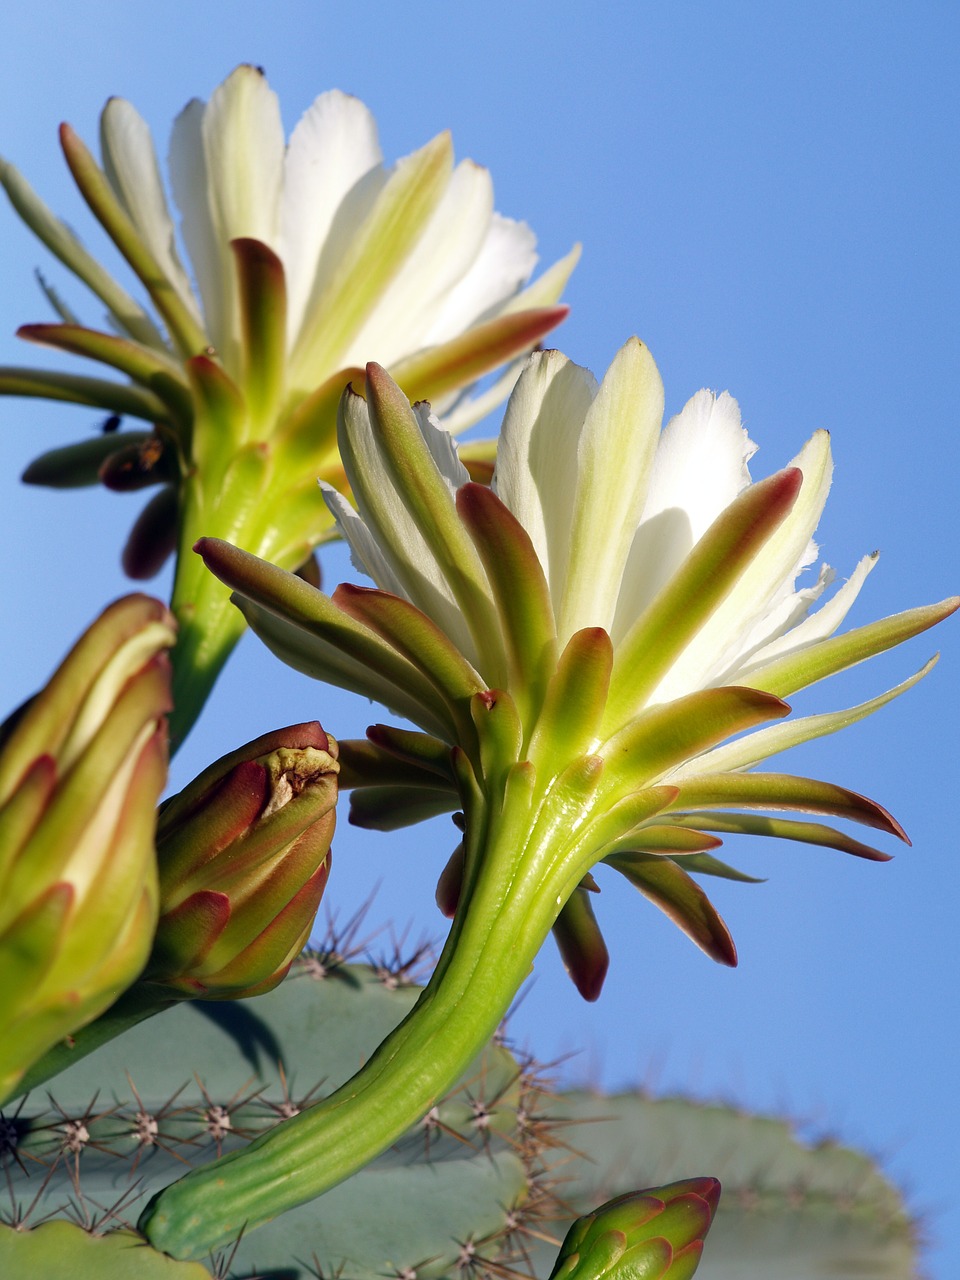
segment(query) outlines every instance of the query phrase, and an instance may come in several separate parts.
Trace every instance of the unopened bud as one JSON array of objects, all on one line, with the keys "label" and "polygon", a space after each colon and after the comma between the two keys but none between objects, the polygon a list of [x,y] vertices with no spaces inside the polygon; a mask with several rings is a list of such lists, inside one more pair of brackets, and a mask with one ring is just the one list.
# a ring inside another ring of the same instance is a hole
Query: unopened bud
[{"label": "unopened bud", "polygon": [[170,708],[167,650],[175,639],[174,620],[161,603],[139,594],[115,602],[83,635],[45,688],[4,725],[0,750],[0,1101],[11,1092],[27,1067],[61,1039],[97,1017],[137,978],[148,956],[157,912],[157,883],[153,841],[157,799],[165,781],[167,759],[165,714]]},{"label": "unopened bud", "polygon": [[182,998],[231,999],[263,993],[279,983],[308,939],[328,876],[338,788],[337,744],[315,721],[272,732],[221,758],[162,808],[157,835],[161,906],[155,946],[145,978]]},{"label": "unopened bud", "polygon": [[714,1178],[703,1177],[617,1197],[574,1223],[563,1242],[550,1280],[690,1280],[697,1268],[703,1251],[703,1240],[711,1224],[720,1196],[720,1182]]}]

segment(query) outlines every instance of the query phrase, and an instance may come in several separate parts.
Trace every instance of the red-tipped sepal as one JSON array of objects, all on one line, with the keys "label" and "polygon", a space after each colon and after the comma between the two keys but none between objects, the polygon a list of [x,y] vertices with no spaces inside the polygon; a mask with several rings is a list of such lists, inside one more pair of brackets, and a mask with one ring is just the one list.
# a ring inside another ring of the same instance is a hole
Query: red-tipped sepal
[{"label": "red-tipped sepal", "polygon": [[237,999],[269,990],[280,981],[308,938],[328,876],[338,788],[337,745],[315,721],[270,733],[223,757],[165,805],[160,817],[157,840],[161,904],[157,935],[146,978],[181,998]]}]

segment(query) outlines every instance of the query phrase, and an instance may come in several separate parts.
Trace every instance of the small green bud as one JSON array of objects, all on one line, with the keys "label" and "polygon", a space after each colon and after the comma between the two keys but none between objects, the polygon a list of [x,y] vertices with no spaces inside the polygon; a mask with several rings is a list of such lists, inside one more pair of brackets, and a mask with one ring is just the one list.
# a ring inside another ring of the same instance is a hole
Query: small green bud
[{"label": "small green bud", "polygon": [[158,823],[157,844],[160,884],[160,914],[155,944],[144,980],[165,987],[175,998],[233,999],[267,992],[281,980],[308,939],[329,872],[338,788],[337,744],[315,721],[272,732],[223,757],[163,806]]},{"label": "small green bud", "polygon": [[715,1178],[703,1177],[617,1197],[574,1223],[564,1240],[549,1280],[690,1280],[699,1265],[704,1241],[720,1198],[720,1183]]},{"label": "small green bud", "polygon": [[138,977],[147,958],[157,913],[157,888],[154,843],[156,803],[166,777],[167,753],[165,714],[170,708],[169,667],[165,651],[175,639],[175,623],[161,602],[135,594],[112,604],[79,640],[46,687],[6,722],[0,734],[0,1101],[10,1093],[30,1065],[57,1042],[97,1017]]}]

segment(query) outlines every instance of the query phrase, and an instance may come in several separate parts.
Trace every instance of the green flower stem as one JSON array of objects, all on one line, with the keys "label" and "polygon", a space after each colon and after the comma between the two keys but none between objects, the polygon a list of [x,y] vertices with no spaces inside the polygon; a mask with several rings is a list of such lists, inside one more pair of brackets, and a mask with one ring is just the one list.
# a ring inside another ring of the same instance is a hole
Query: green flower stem
[{"label": "green flower stem", "polygon": [[26,1094],[68,1068],[101,1046],[143,1021],[176,1003],[166,996],[159,1000],[156,992],[144,984],[137,984],[124,993],[110,1009],[50,1049],[31,1067],[18,1083],[15,1092],[5,1102]]},{"label": "green flower stem", "polygon": [[173,654],[173,710],[169,718],[171,755],[180,746],[198,717],[221,670],[246,627],[243,617],[230,601],[230,592],[206,570],[199,558],[181,546],[170,608],[178,621],[178,639]]},{"label": "green flower stem", "polygon": [[562,904],[577,885],[590,860],[561,814],[544,823],[532,766],[523,763],[510,770],[501,798],[468,806],[466,880],[452,929],[434,974],[411,1013],[380,1046],[363,1069],[329,1097],[246,1147],[186,1176],[160,1193],[146,1209],[139,1225],[154,1246],[182,1259],[203,1257],[289,1209],[315,1197],[363,1167],[415,1125],[463,1073],[495,1031],[530,968]]},{"label": "green flower stem", "polygon": [[173,652],[173,711],[169,719],[171,754],[179,747],[197,719],[220,672],[247,626],[240,611],[231,603],[231,591],[208,571],[193,547],[199,537],[212,534],[269,556],[271,549],[264,545],[263,513],[272,510],[270,495],[265,493],[269,472],[269,450],[254,446],[239,452],[228,467],[212,466],[191,476],[184,482],[176,570],[170,608],[178,622],[178,640]]}]

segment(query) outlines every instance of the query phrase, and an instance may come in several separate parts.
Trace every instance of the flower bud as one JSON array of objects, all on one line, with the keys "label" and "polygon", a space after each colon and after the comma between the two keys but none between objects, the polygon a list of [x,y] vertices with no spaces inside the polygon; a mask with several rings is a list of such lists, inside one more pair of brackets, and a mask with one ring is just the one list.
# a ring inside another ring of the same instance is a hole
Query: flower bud
[{"label": "flower bud", "polygon": [[574,1223],[565,1237],[549,1280],[687,1280],[695,1274],[703,1249],[703,1238],[709,1229],[720,1197],[720,1184],[715,1178],[703,1177],[617,1197]]},{"label": "flower bud", "polygon": [[57,1042],[99,1015],[137,978],[147,959],[157,913],[157,884],[153,841],[157,799],[165,781],[167,760],[165,713],[170,710],[169,667],[165,651],[175,640],[175,622],[160,601],[134,594],[111,605],[79,640],[46,687],[9,720],[0,732],[0,1101],[11,1092],[28,1067]]},{"label": "flower bud", "polygon": [[274,731],[223,757],[163,806],[158,823],[157,844],[160,884],[160,921],[146,979],[180,998],[232,999],[264,993],[280,982],[308,939],[328,875],[338,787],[337,743],[315,721]]}]

